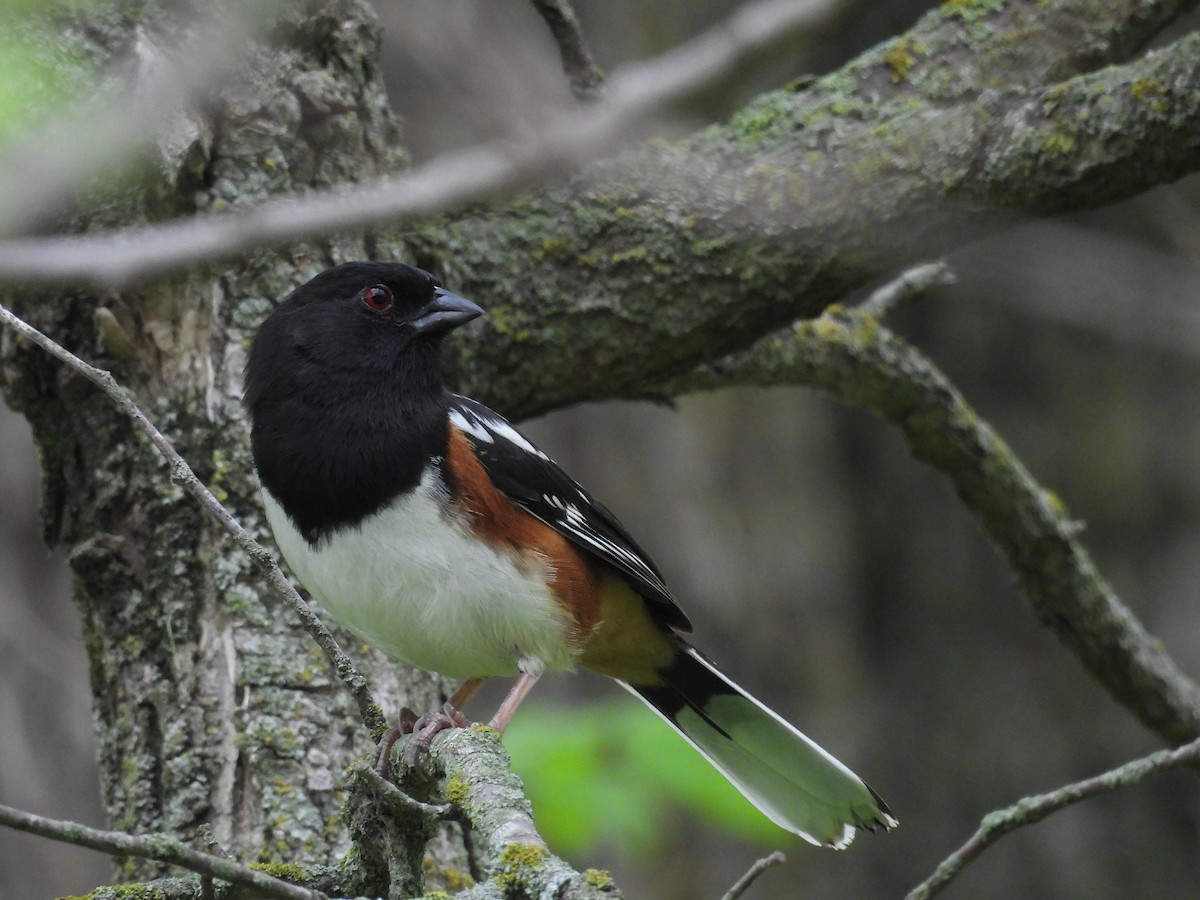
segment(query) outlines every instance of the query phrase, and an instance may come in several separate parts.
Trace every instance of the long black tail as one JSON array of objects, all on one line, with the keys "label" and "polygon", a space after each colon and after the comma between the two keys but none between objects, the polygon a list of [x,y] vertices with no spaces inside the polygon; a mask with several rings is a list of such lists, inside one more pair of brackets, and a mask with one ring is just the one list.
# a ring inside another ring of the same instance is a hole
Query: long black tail
[{"label": "long black tail", "polygon": [[680,650],[670,668],[659,672],[664,682],[655,686],[621,683],[651,706],[737,787],[759,810],[780,826],[813,843],[842,849],[852,841],[857,829],[891,828],[898,824],[881,798],[848,768],[720,672],[696,650],[680,641]]}]

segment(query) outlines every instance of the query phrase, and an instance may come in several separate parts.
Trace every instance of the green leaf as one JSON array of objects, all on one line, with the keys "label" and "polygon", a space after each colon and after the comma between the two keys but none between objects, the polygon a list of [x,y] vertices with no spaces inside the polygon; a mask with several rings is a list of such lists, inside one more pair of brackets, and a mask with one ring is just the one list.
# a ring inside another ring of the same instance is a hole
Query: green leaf
[{"label": "green leaf", "polygon": [[507,732],[504,740],[534,808],[539,830],[557,851],[567,854],[593,851],[600,844],[612,846],[622,853],[641,856],[659,851],[661,838],[678,815],[695,815],[744,838],[775,847],[786,834],[751,805],[702,756],[651,711],[631,698],[570,708],[525,704]]}]

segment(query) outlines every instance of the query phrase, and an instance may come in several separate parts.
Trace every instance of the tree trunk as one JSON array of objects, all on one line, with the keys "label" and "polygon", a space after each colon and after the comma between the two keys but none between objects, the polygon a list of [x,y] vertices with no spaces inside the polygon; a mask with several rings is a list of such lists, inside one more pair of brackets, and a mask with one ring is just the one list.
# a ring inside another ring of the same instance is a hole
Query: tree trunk
[{"label": "tree trunk", "polygon": [[[45,538],[68,549],[89,659],[100,746],[103,795],[111,828],[137,833],[166,831],[190,837],[201,823],[211,823],[217,841],[246,861],[332,863],[349,848],[345,830],[335,823],[343,797],[343,769],[372,746],[353,702],[293,615],[267,590],[252,563],[186,494],[172,485],[156,453],[101,393],[29,345],[5,339],[5,394],[32,422],[42,458]],[[119,209],[87,197],[77,212],[77,228],[145,220],[150,209],[178,212],[254,203],[266,194],[378,175],[401,164],[396,127],[377,77],[378,33],[369,9],[354,0],[294,8],[271,39],[256,42],[246,53],[247,77],[214,96],[203,126],[187,146],[159,158],[161,177],[121,197]],[[240,399],[242,365],[251,328],[301,271],[313,274],[337,261],[372,255],[362,237],[291,247],[287,253],[261,253],[234,265],[105,295],[25,293],[9,297],[16,310],[85,358],[110,369],[240,521],[259,536],[264,532]],[[343,637],[344,646],[369,670],[376,695],[392,715],[401,701],[417,709],[429,709],[443,688],[441,680],[387,664],[382,657]],[[79,48],[107,63],[146,41],[132,20],[118,27],[71,29]],[[121,878],[148,878],[162,867],[130,858],[119,865]],[[461,849],[443,842],[439,866],[462,869]],[[187,22],[159,18],[164,27],[182,42]],[[104,22],[91,7],[82,14]]]}]

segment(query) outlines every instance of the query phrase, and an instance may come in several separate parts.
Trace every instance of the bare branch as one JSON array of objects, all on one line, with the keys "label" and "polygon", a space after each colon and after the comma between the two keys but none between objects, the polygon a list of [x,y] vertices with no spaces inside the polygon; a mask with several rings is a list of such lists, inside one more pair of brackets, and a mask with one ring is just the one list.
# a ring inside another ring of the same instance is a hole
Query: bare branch
[{"label": "bare branch", "polygon": [[325,894],[286,882],[222,857],[199,852],[170,835],[154,835],[136,836],[118,832],[97,830],[81,824],[50,819],[0,804],[0,823],[16,829],[54,840],[124,857],[129,856],[154,860],[179,866],[195,872],[254,890],[258,895],[283,900],[326,900]]},{"label": "bare branch", "polygon": [[803,384],[826,390],[845,402],[865,409],[899,429],[915,457],[941,471],[1008,559],[1038,619],[1058,637],[1101,684],[1147,726],[1172,742],[1191,740],[1200,734],[1200,687],[1186,675],[1101,576],[1078,537],[1079,527],[1060,498],[1039,484],[1000,437],[928,358],[884,327],[877,318],[858,310],[839,309],[757,342],[751,348],[664,383],[668,395],[736,384]]},{"label": "bare branch", "polygon": [[534,6],[545,21],[558,45],[563,66],[573,93],[578,100],[585,102],[594,102],[602,99],[604,76],[596,65],[585,40],[577,17],[569,0],[531,0]]},{"label": "bare branch", "polygon": [[933,875],[906,895],[906,900],[926,900],[942,890],[972,861],[999,838],[1020,827],[1033,824],[1066,807],[1101,794],[1138,784],[1150,776],[1172,768],[1200,762],[1200,739],[1178,748],[1156,752],[1094,777],[1068,785],[1048,793],[1027,797],[1008,807],[988,814],[983,819],[979,828],[972,837],[938,866]]},{"label": "bare branch", "polygon": [[292,607],[308,632],[322,649],[338,676],[350,691],[357,703],[361,718],[375,740],[388,728],[382,712],[372,695],[366,680],[340,648],[333,636],[282,573],[269,550],[254,540],[195,474],[169,441],[145,415],[109,372],[90,365],[0,305],[0,322],[23,336],[101,388],[107,397],[119,407],[150,440],[170,466],[172,482],[182,486],[228,531],[264,574],[272,588]]},{"label": "bare branch", "polygon": [[899,276],[874,291],[858,308],[859,312],[874,317],[885,317],[901,303],[924,293],[933,287],[952,285],[955,280],[953,272],[943,260],[931,263],[921,264],[908,269]]},{"label": "bare branch", "polygon": [[786,857],[781,851],[775,851],[767,856],[756,861],[744,875],[723,895],[722,900],[738,900],[760,875],[768,869],[785,861]]}]

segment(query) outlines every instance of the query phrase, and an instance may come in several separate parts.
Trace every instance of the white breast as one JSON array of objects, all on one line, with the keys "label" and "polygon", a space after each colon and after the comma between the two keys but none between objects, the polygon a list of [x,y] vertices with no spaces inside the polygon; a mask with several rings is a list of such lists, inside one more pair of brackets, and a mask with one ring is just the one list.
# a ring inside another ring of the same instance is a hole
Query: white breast
[{"label": "white breast", "polygon": [[520,566],[511,554],[494,551],[470,535],[465,524],[444,514],[444,489],[437,471],[429,468],[417,489],[352,528],[347,528],[311,546],[303,538],[277,502],[264,490],[264,506],[276,541],[293,572],[335,620],[368,643],[408,665],[460,679],[569,668],[574,657],[567,644],[568,618],[546,586],[546,567],[535,563]]}]

